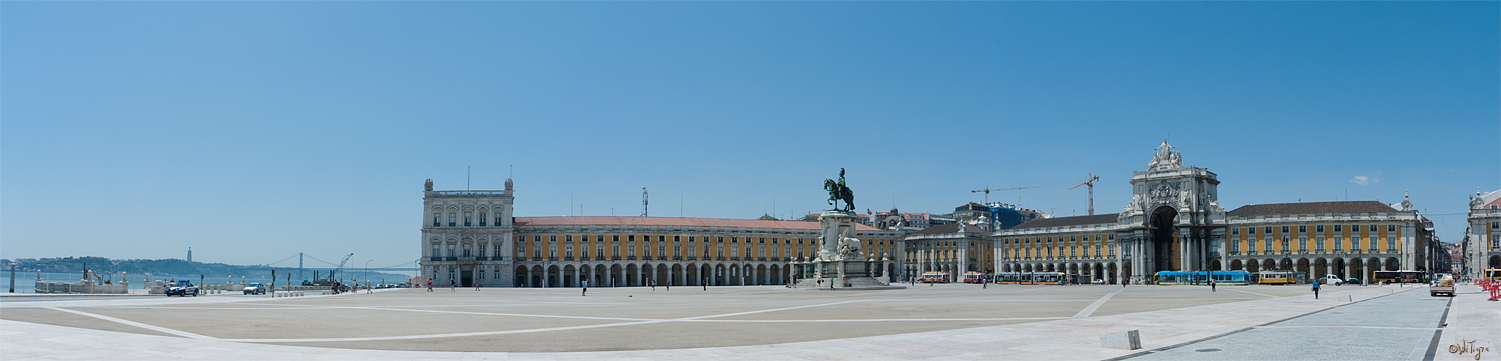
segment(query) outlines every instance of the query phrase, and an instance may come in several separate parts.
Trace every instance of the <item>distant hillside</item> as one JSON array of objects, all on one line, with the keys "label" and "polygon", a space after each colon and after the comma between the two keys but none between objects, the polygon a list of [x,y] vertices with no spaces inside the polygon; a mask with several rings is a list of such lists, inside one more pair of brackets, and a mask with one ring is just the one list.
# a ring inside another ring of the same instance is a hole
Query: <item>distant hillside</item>
[{"label": "distant hillside", "polygon": [[[220,278],[230,276],[270,277],[272,267],[257,265],[246,266],[217,263],[190,262],[179,259],[166,259],[148,260],[142,259],[120,260],[97,257],[68,257],[31,260],[17,260],[16,265],[19,271],[35,272],[80,273],[86,268],[98,274],[105,275],[123,273],[135,275],[144,274],[185,276],[194,275],[203,275],[208,278]],[[304,278],[312,279],[315,271],[321,272],[320,276],[326,275],[328,268],[304,268]],[[405,275],[371,272],[371,276],[380,276],[392,279],[410,277],[410,274]],[[276,267],[278,278],[284,277],[287,270],[295,272],[296,268]],[[11,260],[0,260],[0,266],[9,269]],[[351,273],[361,272],[356,268],[344,268]]]}]

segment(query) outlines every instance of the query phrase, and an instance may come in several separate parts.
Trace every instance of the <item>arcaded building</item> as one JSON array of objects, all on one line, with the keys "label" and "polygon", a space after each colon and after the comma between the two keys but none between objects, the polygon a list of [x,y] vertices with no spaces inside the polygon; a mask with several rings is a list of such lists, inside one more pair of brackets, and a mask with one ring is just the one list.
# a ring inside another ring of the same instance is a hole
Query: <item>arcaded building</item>
[{"label": "arcaded building", "polygon": [[1472,276],[1476,276],[1485,269],[1501,269],[1501,190],[1484,193],[1477,192],[1469,199],[1468,224],[1466,238],[1463,245],[1466,273]]},{"label": "arcaded building", "polygon": [[1031,271],[1063,272],[1114,283],[1122,280],[1147,281],[1158,271],[1205,270],[1293,270],[1318,278],[1327,274],[1368,279],[1372,270],[1428,270],[1434,240],[1426,222],[1406,200],[1395,206],[1373,201],[1311,202],[1247,205],[1228,212],[1218,204],[1218,176],[1204,168],[1182,166],[1182,156],[1164,141],[1145,170],[1132,175],[1133,198],[1120,213],[1039,219],[994,233],[997,270],[1004,272]]},{"label": "arcaded building", "polygon": [[[502,287],[580,287],[586,281],[593,287],[660,285],[746,285],[783,284],[796,275],[788,266],[790,261],[810,259],[816,255],[819,229],[818,222],[739,219],[604,216],[565,217],[512,217],[513,183],[508,179],[504,191],[434,191],[429,180],[424,195],[421,266],[423,277],[432,279],[435,285]],[[858,225],[854,236],[862,241],[864,253],[880,260],[881,255],[896,255],[903,233]],[[895,264],[883,273],[895,272]]]}]

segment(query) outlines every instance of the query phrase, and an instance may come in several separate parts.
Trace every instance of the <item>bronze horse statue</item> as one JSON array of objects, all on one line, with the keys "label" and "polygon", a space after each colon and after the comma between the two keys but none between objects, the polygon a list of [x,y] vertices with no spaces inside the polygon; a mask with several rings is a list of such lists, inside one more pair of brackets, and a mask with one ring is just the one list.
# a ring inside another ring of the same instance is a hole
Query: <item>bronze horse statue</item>
[{"label": "bronze horse statue", "polygon": [[[851,213],[854,209],[853,200],[853,193],[851,189],[846,186],[844,176],[845,170],[841,168],[839,180],[826,179],[824,183],[824,189],[829,192],[830,196],[828,203],[835,206],[835,210],[850,211]],[[841,200],[845,202],[845,208],[838,207],[837,202]]]}]

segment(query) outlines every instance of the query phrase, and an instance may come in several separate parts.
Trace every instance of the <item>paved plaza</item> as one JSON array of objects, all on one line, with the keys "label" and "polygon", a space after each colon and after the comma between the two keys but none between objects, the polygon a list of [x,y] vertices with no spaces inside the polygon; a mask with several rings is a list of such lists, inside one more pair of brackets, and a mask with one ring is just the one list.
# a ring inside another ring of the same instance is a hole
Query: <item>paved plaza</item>
[{"label": "paved plaza", "polygon": [[[1221,286],[1216,293],[1203,286],[919,285],[908,290],[824,291],[780,287],[591,288],[586,298],[579,289],[383,290],[372,294],[270,298],[266,296],[216,295],[195,298],[8,298],[0,302],[0,359],[112,358],[312,358],[324,359],[1285,359],[1278,347],[1340,346],[1340,352],[1352,352],[1368,335],[1380,335],[1386,348],[1357,349],[1358,353],[1318,352],[1319,359],[1424,359],[1450,299],[1427,297],[1426,287],[1328,287],[1320,300],[1313,299],[1306,286]],[[1116,350],[1099,347],[1099,335],[1140,329],[1144,350]],[[1496,303],[1472,302],[1475,318],[1495,313]],[[1469,330],[1485,342],[1487,330]],[[1458,301],[1480,297],[1463,293]]]}]

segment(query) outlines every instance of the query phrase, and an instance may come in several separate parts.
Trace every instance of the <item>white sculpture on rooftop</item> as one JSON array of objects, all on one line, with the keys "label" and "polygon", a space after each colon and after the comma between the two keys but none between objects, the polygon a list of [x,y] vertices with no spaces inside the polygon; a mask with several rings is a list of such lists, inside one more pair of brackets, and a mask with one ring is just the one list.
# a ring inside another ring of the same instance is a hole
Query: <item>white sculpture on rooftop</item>
[{"label": "white sculpture on rooftop", "polygon": [[1166,170],[1183,167],[1180,154],[1172,149],[1173,148],[1165,138],[1162,144],[1158,147],[1153,159],[1148,166],[1148,170]]}]

